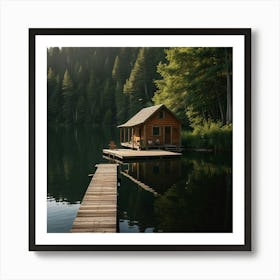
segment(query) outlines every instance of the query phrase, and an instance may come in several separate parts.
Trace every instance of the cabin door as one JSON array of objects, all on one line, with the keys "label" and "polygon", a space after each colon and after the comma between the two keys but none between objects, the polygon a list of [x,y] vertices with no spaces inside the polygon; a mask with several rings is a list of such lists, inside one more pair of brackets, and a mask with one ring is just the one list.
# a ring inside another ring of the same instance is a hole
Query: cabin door
[{"label": "cabin door", "polygon": [[171,144],[171,127],[169,126],[165,126],[164,131],[164,144]]}]

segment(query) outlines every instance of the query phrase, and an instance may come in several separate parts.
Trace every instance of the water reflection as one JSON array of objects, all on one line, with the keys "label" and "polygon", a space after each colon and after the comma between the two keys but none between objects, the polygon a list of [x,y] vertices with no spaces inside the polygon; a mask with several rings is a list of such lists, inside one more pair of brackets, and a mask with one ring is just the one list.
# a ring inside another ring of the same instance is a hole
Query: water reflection
[{"label": "water reflection", "polygon": [[[173,160],[138,162],[130,163],[123,165],[124,174],[128,174],[130,177],[125,176],[121,186],[119,202],[120,232],[135,232],[137,226],[139,232],[153,231],[154,232],[232,232],[232,180],[230,164],[230,154],[226,159],[223,155],[220,160],[217,156],[209,155],[198,155],[184,155],[181,159]],[[154,191],[148,190],[144,188],[149,188]]]},{"label": "water reflection", "polygon": [[[118,216],[120,220],[119,225],[120,232],[232,232],[232,190],[231,155],[227,154],[220,155],[197,153],[186,153],[181,158],[174,160],[158,160],[128,163],[121,166],[121,186],[119,190]],[[69,232],[80,203],[90,181],[88,174],[93,172],[96,163],[107,162],[102,156],[102,149],[107,147],[109,141],[119,139],[115,128],[99,128],[48,128],[48,220],[48,232]]]},{"label": "water reflection", "polygon": [[47,184],[48,232],[69,232],[74,218],[78,209],[79,204],[83,197],[90,180],[88,174],[94,172],[96,163],[105,162],[102,156],[102,149],[105,148],[109,141],[116,138],[116,129],[109,127],[100,128],[70,127],[48,127],[48,160],[47,164],[48,168],[47,176],[48,180]]},{"label": "water reflection", "polygon": [[182,177],[181,166],[181,162],[179,158],[171,160],[154,160],[143,162],[139,162],[127,163],[123,165],[122,170],[123,175],[128,175],[127,177],[132,179],[136,184],[144,189],[153,193],[156,195],[158,194],[162,194],[170,187],[174,184],[174,179],[179,181]]},{"label": "water reflection", "polygon": [[59,201],[63,200],[71,203],[75,203],[81,200],[88,185],[89,179],[87,175],[95,170],[95,163],[106,162],[102,157],[102,151],[113,137],[116,137],[114,130],[106,128],[82,128],[48,128],[48,195]]},{"label": "water reflection", "polygon": [[54,199],[49,197],[48,202],[48,211],[47,222],[48,220],[47,231],[50,232],[54,232],[58,233],[69,232],[72,226],[72,223],[75,217],[79,207],[79,204],[70,204],[66,202],[58,202]]}]

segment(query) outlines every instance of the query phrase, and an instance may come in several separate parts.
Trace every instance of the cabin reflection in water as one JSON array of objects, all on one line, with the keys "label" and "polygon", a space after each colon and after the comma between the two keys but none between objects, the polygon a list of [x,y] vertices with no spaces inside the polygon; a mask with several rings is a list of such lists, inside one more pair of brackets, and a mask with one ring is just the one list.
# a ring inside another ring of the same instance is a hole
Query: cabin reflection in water
[{"label": "cabin reflection in water", "polygon": [[189,157],[165,160],[156,160],[125,163],[121,164],[122,181],[119,190],[118,212],[120,232],[232,232],[232,177],[231,168],[228,164],[221,162],[213,161],[211,155],[202,155],[201,158],[192,158],[190,154]]},{"label": "cabin reflection in water", "polygon": [[122,174],[125,175],[132,180],[141,187],[156,194],[162,194],[170,188],[174,183],[174,178],[180,180],[182,176],[181,163],[180,159],[176,159],[172,160],[153,160],[151,161],[127,163],[122,166]]}]

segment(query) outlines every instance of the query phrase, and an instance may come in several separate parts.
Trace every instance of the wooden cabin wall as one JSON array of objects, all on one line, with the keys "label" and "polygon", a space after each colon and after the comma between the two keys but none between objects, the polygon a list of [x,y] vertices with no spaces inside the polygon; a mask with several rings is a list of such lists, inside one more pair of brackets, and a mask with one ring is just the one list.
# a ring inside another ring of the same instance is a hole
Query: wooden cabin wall
[{"label": "wooden cabin wall", "polygon": [[[168,111],[164,110],[164,116],[161,120],[159,117],[158,111],[145,122],[146,128],[146,140],[152,140],[154,144],[158,138],[159,142],[160,140],[160,145],[165,144],[164,142],[165,134],[164,127],[169,126],[170,126],[172,130],[171,135],[171,144],[179,146],[181,143],[181,125],[179,121]],[[158,136],[153,136],[153,127],[155,126],[159,126],[160,128],[160,135]],[[142,133],[142,139],[144,134],[145,133]]]}]

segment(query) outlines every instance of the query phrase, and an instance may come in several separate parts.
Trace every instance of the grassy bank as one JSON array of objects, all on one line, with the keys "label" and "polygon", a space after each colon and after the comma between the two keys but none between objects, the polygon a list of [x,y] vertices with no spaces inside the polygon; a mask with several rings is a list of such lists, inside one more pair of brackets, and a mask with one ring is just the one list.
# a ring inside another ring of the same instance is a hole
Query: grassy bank
[{"label": "grassy bank", "polygon": [[216,151],[232,151],[232,125],[225,125],[223,126],[219,123],[209,123],[205,122],[202,126],[198,126],[192,131],[182,131],[182,142],[183,146],[187,149],[210,149]]}]

